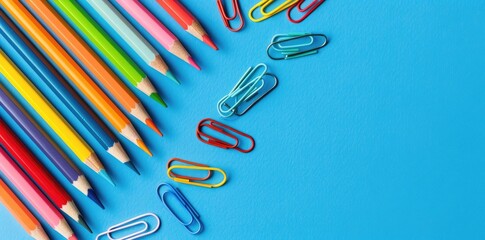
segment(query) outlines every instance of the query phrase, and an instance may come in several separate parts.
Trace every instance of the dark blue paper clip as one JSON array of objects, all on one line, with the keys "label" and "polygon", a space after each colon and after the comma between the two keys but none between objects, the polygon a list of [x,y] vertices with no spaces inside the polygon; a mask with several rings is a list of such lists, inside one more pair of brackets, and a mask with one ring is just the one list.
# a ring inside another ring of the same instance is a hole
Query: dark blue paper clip
[{"label": "dark blue paper clip", "polygon": [[[178,189],[167,183],[161,183],[157,189],[157,193],[160,199],[165,206],[171,213],[190,233],[195,235],[199,233],[203,230],[203,226],[200,220],[200,216],[194,208],[188,201],[186,198]],[[171,194],[184,206],[187,211],[191,216],[190,220],[186,222],[181,219],[166,202],[165,199],[166,194]],[[168,188],[162,195],[160,192],[160,191],[164,185]],[[197,226],[199,226],[194,230],[190,227]]]},{"label": "dark blue paper clip", "polygon": [[267,48],[267,54],[271,59],[276,60],[284,60],[296,58],[310,55],[318,53],[318,50],[326,46],[328,42],[328,38],[324,34],[298,33],[291,34],[278,34],[273,37],[271,44]]}]

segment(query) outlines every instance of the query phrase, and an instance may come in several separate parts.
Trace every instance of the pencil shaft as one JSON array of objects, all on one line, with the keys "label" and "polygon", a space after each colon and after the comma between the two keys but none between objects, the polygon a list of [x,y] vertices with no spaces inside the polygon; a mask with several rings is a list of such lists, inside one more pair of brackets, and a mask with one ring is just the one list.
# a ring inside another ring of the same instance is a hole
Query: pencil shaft
[{"label": "pencil shaft", "polygon": [[180,25],[189,33],[210,46],[215,49],[218,49],[197,19],[192,15],[188,9],[184,7],[180,1],[176,0],[156,0],[177,22]]},{"label": "pencil shaft", "polygon": [[138,22],[165,48],[170,52],[185,61],[197,68],[200,69],[173,33],[168,30],[161,22],[156,19],[154,15],[149,12],[138,0],[115,0]]},{"label": "pencil shaft", "polygon": [[44,193],[55,205],[59,209],[64,212],[76,221],[79,221],[80,214],[71,197],[66,191],[53,177],[20,140],[11,130],[4,121],[0,119],[0,143],[6,151],[8,151],[26,173],[35,182]]},{"label": "pencil shaft", "polygon": [[154,48],[141,35],[128,21],[125,17],[120,14],[109,1],[105,0],[87,0],[87,3],[92,7],[102,16],[104,20],[108,22],[110,25],[123,40],[142,58],[145,63],[150,64],[155,58],[158,54]]},{"label": "pencil shaft", "polygon": [[60,150],[51,139],[48,139],[46,133],[40,129],[38,125],[34,123],[33,119],[28,116],[26,112],[21,109],[19,105],[15,102],[13,98],[6,90],[3,86],[0,86],[0,105],[9,115],[24,131],[28,135],[59,170],[70,183],[74,183],[83,175],[80,171]]},{"label": "pencil shaft", "polygon": [[37,240],[45,240],[49,239],[38,220],[35,217],[20,200],[0,178],[0,200],[3,204],[11,213],[27,232],[30,236]]},{"label": "pencil shaft", "polygon": [[21,3],[15,0],[2,0],[0,3],[16,20],[28,34],[37,45],[59,68],[67,76],[71,83],[77,87],[84,95],[111,124],[117,131],[139,147],[144,146],[143,142],[134,128],[127,118],[101,90],[69,55],[56,41],[25,8]]},{"label": "pencil shaft", "polygon": [[87,144],[72,128],[60,114],[29,81],[10,60],[3,51],[0,51],[0,72],[4,75],[6,79],[20,94],[37,113],[52,129],[75,154],[83,162],[96,172],[104,171],[104,168],[97,158],[92,158],[96,155]]},{"label": "pencil shaft", "polygon": [[[43,22],[45,27],[56,37],[60,44],[71,50],[72,56],[77,58],[86,71],[90,71],[96,78],[100,84],[104,86],[121,105],[128,112],[140,120],[144,122],[150,117],[137,97],[118,79],[114,73],[96,54],[75,32],[49,4],[43,0],[27,0],[23,3],[36,15],[40,22]],[[149,82],[147,88],[143,87],[147,92],[153,94],[154,88]],[[149,90],[150,86],[152,90]]]},{"label": "pencil shaft", "polygon": [[[52,0],[52,2],[62,10],[82,33],[86,36],[88,40],[96,46],[100,52],[101,52],[121,71],[134,86],[137,86],[146,76],[140,68],[136,64],[107,34],[88,14],[78,3],[73,0]],[[36,2],[43,1],[41,0],[37,0]]]},{"label": "pencil shaft", "polygon": [[[7,44],[17,51],[14,52],[25,61],[33,71],[26,72],[31,81],[38,86],[45,85],[54,93],[55,97],[61,101],[85,128],[97,141],[105,150],[111,153],[109,150],[117,146],[121,146],[119,142],[107,127],[83,101],[71,87],[63,81],[61,76],[33,45],[29,43],[25,36],[14,25],[10,24],[4,27],[1,32],[7,39]],[[123,149],[121,149],[122,153],[113,155],[122,162],[130,161]]]},{"label": "pencil shaft", "polygon": [[74,234],[64,218],[61,214],[49,201],[42,193],[13,160],[3,147],[0,147],[0,170],[4,175],[26,199],[45,221],[54,229],[67,239],[75,238]]},{"label": "pencil shaft", "polygon": [[15,122],[29,137],[39,148],[70,183],[77,189],[85,195],[89,197],[98,204],[100,203],[93,189],[85,176],[60,149],[34,121],[28,116],[26,112],[21,109],[18,103],[14,102],[13,97],[0,84],[0,105]]},{"label": "pencil shaft", "polygon": [[65,143],[71,146],[71,148],[81,160],[86,160],[91,156],[93,152],[91,149],[68,124],[46,99],[35,89],[30,84],[23,76],[20,79],[26,81],[19,81],[19,80],[20,72],[10,66],[6,57],[2,51],[0,55],[0,70],[5,77],[26,100],[43,119],[58,133],[60,137],[64,136]]}]

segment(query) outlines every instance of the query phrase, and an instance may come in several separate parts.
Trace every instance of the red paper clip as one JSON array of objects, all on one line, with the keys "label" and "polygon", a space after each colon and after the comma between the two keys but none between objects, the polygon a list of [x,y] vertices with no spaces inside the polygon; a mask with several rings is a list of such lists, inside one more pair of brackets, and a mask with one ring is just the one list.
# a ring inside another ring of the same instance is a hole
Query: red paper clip
[{"label": "red paper clip", "polygon": [[[207,118],[200,121],[197,128],[196,134],[199,140],[207,144],[211,145],[225,149],[234,149],[241,152],[246,153],[250,152],[254,149],[255,145],[254,139],[249,135],[245,133],[239,131],[229,126],[228,126],[209,118]],[[210,129],[218,132],[231,139],[235,142],[234,144],[221,140],[209,135],[203,131],[204,126]],[[238,135],[247,138],[251,142],[251,146],[247,149],[241,149],[239,146],[239,142]]]},{"label": "red paper clip", "polygon": [[[212,171],[209,170],[207,176],[200,178],[202,177],[195,177],[180,175],[173,172],[169,172],[170,176],[177,178],[185,179],[193,181],[202,181],[206,180],[210,178],[212,174]],[[171,158],[167,163],[167,169],[169,169],[170,168],[172,163],[175,162],[180,162],[195,166],[206,167],[210,167],[207,165],[198,163],[185,160],[178,158]]]},{"label": "red paper clip", "polygon": [[[229,17],[225,10],[225,8],[223,4],[223,0],[217,0],[217,4],[222,18],[225,26],[231,31],[233,32],[237,32],[241,30],[244,26],[245,22],[240,9],[238,0],[232,0],[233,8],[234,15]],[[230,22],[236,19],[239,15],[240,22],[241,22],[239,27],[238,28],[234,28],[232,27]]]},{"label": "red paper clip", "polygon": [[[325,0],[314,0],[307,6],[303,8],[302,6],[305,1],[306,0],[300,0],[299,2],[288,9],[287,14],[288,19],[293,23],[299,23],[306,19],[309,15],[319,7]],[[291,11],[295,8],[301,13],[305,13],[304,14],[301,18],[297,19],[293,19],[291,15]]]}]

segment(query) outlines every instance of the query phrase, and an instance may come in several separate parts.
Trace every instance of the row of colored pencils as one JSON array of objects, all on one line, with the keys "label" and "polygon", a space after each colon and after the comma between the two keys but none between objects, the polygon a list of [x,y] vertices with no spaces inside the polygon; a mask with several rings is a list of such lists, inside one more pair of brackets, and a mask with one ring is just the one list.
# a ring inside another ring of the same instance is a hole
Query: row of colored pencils
[{"label": "row of colored pencils", "polygon": [[[162,134],[140,101],[124,83],[122,79],[163,106],[168,107],[147,76],[141,69],[108,33],[74,0],[1,0],[0,9],[0,106],[28,138],[22,140],[4,120],[0,119],[0,172],[46,222],[51,227],[67,239],[77,239],[61,212],[62,212],[91,232],[73,199],[26,146],[23,141],[32,141],[72,186],[101,207],[104,207],[88,180],[80,170],[57,145],[62,144],[73,153],[77,159],[110,183],[114,183],[95,152],[78,132],[87,132],[108,153],[120,162],[140,174],[112,130],[121,135],[151,156],[151,152],[123,111],[130,114],[160,135]],[[130,47],[145,63],[178,84],[178,80],[160,55],[155,49],[108,0],[86,0],[88,4],[104,19],[124,43]],[[169,52],[200,70],[198,65],[179,40],[137,0],[115,0],[119,5],[157,40]],[[9,186],[0,179],[0,200],[13,214],[31,236],[36,239],[49,239],[39,222]],[[193,15],[178,0],[158,0],[159,4],[188,32],[216,50],[216,46]],[[72,126],[51,102],[60,102],[80,124]],[[16,99],[11,91],[17,92]],[[43,93],[39,89],[49,90]],[[60,139],[58,143],[52,139]]]}]

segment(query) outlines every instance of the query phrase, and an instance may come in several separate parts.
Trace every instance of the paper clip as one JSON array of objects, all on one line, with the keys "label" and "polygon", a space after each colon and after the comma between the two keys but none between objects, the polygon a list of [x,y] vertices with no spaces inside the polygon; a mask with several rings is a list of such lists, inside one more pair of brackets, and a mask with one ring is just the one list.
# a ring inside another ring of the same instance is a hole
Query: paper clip
[{"label": "paper clip", "polygon": [[[234,16],[228,16],[227,12],[225,10],[223,3],[224,0],[217,0],[217,4],[224,24],[229,30],[233,32],[237,32],[241,30],[244,27],[245,23],[240,9],[238,0],[232,0]],[[237,20],[235,19],[239,17],[240,21],[240,25],[236,28],[231,27],[231,21]]]},{"label": "paper clip", "polygon": [[[200,220],[200,215],[181,192],[176,188],[167,183],[163,183],[158,186],[157,191],[159,197],[165,206],[178,221],[192,234],[196,234],[202,231],[203,227],[202,223]],[[166,194],[172,194],[185,208],[192,218],[188,221],[183,221],[181,217],[176,214],[173,210],[167,203],[165,199]],[[160,191],[164,185],[168,189],[161,195]],[[199,225],[194,231],[190,228],[194,225]]]},{"label": "paper clip", "polygon": [[[305,7],[302,7],[305,2],[305,0],[300,0],[298,3],[290,7],[287,12],[287,16],[290,22],[295,23],[299,23],[306,19],[309,15],[319,7],[326,0],[314,0]],[[303,16],[298,19],[296,19],[292,18],[292,14],[291,13],[293,9],[297,8],[298,12],[303,13]]]},{"label": "paper clip", "polygon": [[[109,227],[107,231],[101,233],[96,236],[96,240],[97,240],[103,236],[107,236],[111,240],[132,240],[136,239],[153,234],[155,232],[160,228],[161,223],[159,217],[153,213],[147,213],[140,215],[115,225]],[[143,226],[142,229],[121,237],[112,237],[117,232],[122,231],[126,229],[133,228],[138,226]],[[153,217],[156,221],[156,226],[153,227],[153,229],[149,230],[149,222],[141,219],[149,217]]]},{"label": "paper clip", "polygon": [[[278,34],[273,37],[271,44],[267,48],[267,54],[271,59],[276,60],[283,60],[296,58],[310,55],[318,53],[318,50],[326,46],[328,42],[328,38],[323,34],[299,33],[294,33],[290,34]],[[309,41],[300,41],[307,39]]]},{"label": "paper clip", "polygon": [[[250,67],[232,89],[229,94],[228,94],[218,101],[217,106],[219,115],[226,118],[233,115],[242,116],[258,102],[275,88],[278,84],[278,80],[276,76],[267,72],[267,65],[261,63],[254,67]],[[268,88],[266,82],[265,77],[271,77],[273,83],[269,89]],[[242,107],[243,110],[239,109]]]},{"label": "paper clip", "polygon": [[[191,185],[209,188],[216,188],[221,186],[225,184],[227,180],[227,178],[226,174],[222,169],[213,167],[193,166],[179,165],[175,165],[168,168],[167,173],[168,177],[172,179],[173,181]],[[174,177],[172,172],[176,169],[182,169],[202,171],[216,171],[221,173],[223,177],[223,178],[219,183],[211,184],[194,181],[187,178],[182,178]]]},{"label": "paper clip", "polygon": [[[197,127],[196,134],[199,140],[207,144],[215,146],[220,148],[227,149],[234,149],[240,152],[247,153],[253,150],[255,146],[255,142],[253,138],[249,135],[217,121],[209,118],[207,118],[200,121]],[[210,135],[203,131],[204,127],[220,133],[228,138],[233,140],[234,143],[232,144],[228,142]],[[239,148],[240,142],[238,136],[242,136],[249,141],[251,145],[246,149]]]},{"label": "paper clip", "polygon": [[[248,15],[252,22],[260,22],[267,19],[296,4],[299,0],[286,0],[281,4],[270,11],[266,11],[266,7],[267,8],[276,0],[262,0],[255,5],[251,8]],[[256,19],[253,15],[254,11],[258,8],[260,8],[260,12],[262,16]]]},{"label": "paper clip", "polygon": [[[187,180],[198,181],[202,181],[206,180],[210,178],[212,174],[212,171],[208,171],[208,172],[207,176],[203,177],[194,177],[181,175],[171,172],[169,172],[170,176],[178,178],[189,179]],[[171,158],[167,163],[167,169],[170,168],[172,163],[175,162],[180,162],[196,166],[207,167],[209,166],[202,164],[185,160],[178,158]]]}]

